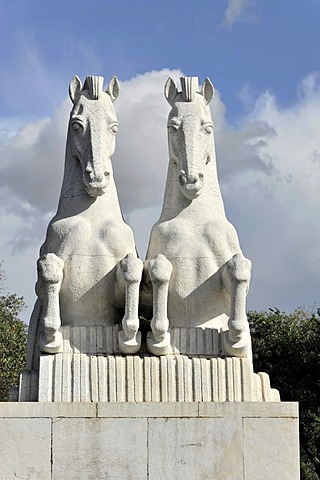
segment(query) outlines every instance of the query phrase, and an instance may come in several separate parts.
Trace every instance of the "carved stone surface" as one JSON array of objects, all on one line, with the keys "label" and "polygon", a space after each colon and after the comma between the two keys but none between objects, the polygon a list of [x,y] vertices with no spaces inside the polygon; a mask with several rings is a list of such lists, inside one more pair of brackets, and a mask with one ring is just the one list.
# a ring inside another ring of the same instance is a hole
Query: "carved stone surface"
[{"label": "carved stone surface", "polygon": [[[120,325],[94,325],[88,326],[82,325],[80,326],[64,326],[60,327],[60,331],[63,337],[63,341],[59,353],[75,353],[94,354],[98,355],[114,353],[118,354],[121,353],[118,341],[118,336],[121,329]],[[225,344],[224,338],[228,331],[211,328],[177,327],[169,327],[170,339],[170,354],[203,355],[210,357],[228,356],[228,351],[224,350]],[[146,353],[148,341],[149,331],[147,337],[147,341],[142,341],[140,352],[142,354]]]},{"label": "carved stone surface", "polygon": [[115,149],[115,137],[119,127],[113,105],[119,93],[118,78],[113,77],[104,92],[102,77],[88,75],[83,87],[79,78],[75,76],[68,87],[73,106],[70,116],[66,149],[64,176],[57,213],[49,224],[45,241],[41,248],[38,263],[38,278],[36,289],[39,299],[30,323],[27,367],[33,369],[37,347],[36,343],[40,335],[40,350],[50,353],[61,352],[63,340],[61,325],[111,325],[118,321],[115,306],[125,308],[123,322],[123,333],[120,343],[124,351],[132,353],[139,350],[140,340],[138,313],[139,287],[142,271],[142,262],[137,257],[133,233],[122,217],[112,171],[111,157]]},{"label": "carved stone surface", "polygon": [[41,402],[201,402],[280,402],[279,392],[271,388],[268,375],[264,373],[252,373],[250,361],[244,358],[211,358],[181,355],[158,356],[142,355],[96,355],[70,352],[53,355],[44,355],[40,356],[39,385],[33,384],[28,372],[23,372],[20,393],[20,401],[37,400]]},{"label": "carved stone surface", "polygon": [[[83,86],[78,76],[72,79],[68,90],[72,103],[67,139],[64,175],[57,213],[49,224],[38,262],[37,301],[30,321],[26,369],[22,372],[18,396],[18,401],[65,402],[261,402],[279,401],[279,393],[271,388],[267,374],[253,374],[250,332],[245,310],[245,300],[249,284],[251,264],[242,254],[235,229],[226,218],[217,176],[212,122],[209,105],[215,91],[208,78],[199,89],[197,77],[181,78],[182,92],[178,91],[172,79],[165,84],[165,96],[171,107],[168,120],[169,164],[164,201],[160,220],[153,226],[145,265],[137,256],[133,233],[122,217],[112,171],[111,157],[114,152],[118,124],[113,104],[119,94],[119,84],[115,76],[103,91],[103,77],[88,76]],[[147,317],[151,310],[150,332],[145,326],[139,331],[139,290],[142,274],[144,273],[140,294],[140,304]]]},{"label": "carved stone surface", "polygon": [[235,229],[228,221],[226,217],[218,181],[213,135],[213,125],[209,105],[215,91],[208,78],[199,90],[197,77],[182,77],[181,81],[182,91],[178,90],[170,77],[165,86],[165,96],[171,107],[168,119],[169,164],[162,212],[159,219],[152,229],[144,272],[145,283],[142,298],[145,305],[153,306],[152,333],[149,338],[148,349],[155,354],[169,353],[171,342],[167,327],[212,327],[225,330],[223,352],[228,355],[251,358],[251,344],[249,328],[246,316],[245,301],[250,279],[251,262],[243,256]]}]

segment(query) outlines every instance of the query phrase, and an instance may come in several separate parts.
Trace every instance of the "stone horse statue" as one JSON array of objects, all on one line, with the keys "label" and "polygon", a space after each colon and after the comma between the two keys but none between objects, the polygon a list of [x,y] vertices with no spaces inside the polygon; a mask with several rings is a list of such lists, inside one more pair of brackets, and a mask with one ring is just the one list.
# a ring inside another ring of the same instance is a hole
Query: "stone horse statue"
[{"label": "stone horse statue", "polygon": [[41,331],[40,348],[43,352],[52,353],[59,352],[63,339],[59,329],[61,325],[79,326],[84,325],[111,325],[115,323],[115,305],[125,306],[125,313],[122,323],[123,329],[119,334],[119,348],[126,353],[133,353],[140,349],[140,338],[138,314],[139,288],[142,272],[142,261],[137,258],[134,238],[131,229],[123,220],[113,177],[111,158],[115,149],[115,138],[119,127],[113,105],[119,93],[118,79],[114,76],[109,83],[107,89],[103,92],[103,77],[95,76],[87,76],[83,87],[79,78],[75,76],[70,83],[69,92],[73,106],[70,116],[67,139],[64,176],[57,213],[49,224],[45,241],[41,248],[38,263],[38,279],[36,287],[39,314],[35,316],[33,321],[40,322]]},{"label": "stone horse statue", "polygon": [[152,229],[145,266],[142,302],[153,305],[152,332],[147,343],[149,351],[159,355],[171,353],[169,327],[191,327],[213,328],[223,333],[222,355],[238,356],[251,358],[251,341],[245,306],[245,301],[250,279],[251,262],[243,256],[235,229],[226,218],[217,175],[212,121],[209,104],[214,94],[214,87],[207,77],[200,91],[197,77],[182,77],[181,81],[182,91],[178,91],[173,80],[169,78],[164,88],[165,97],[171,107],[168,119],[169,164],[163,205],[160,217]]}]

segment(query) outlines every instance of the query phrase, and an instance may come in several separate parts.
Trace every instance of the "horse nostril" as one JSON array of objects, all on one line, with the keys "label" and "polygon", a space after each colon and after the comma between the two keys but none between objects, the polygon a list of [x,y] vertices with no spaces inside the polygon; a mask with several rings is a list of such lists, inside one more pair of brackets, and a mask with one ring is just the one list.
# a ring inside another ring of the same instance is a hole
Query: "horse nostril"
[{"label": "horse nostril", "polygon": [[187,181],[186,178],[185,172],[182,170],[181,169],[179,176],[179,182],[182,184],[186,184]]},{"label": "horse nostril", "polygon": [[195,174],[191,174],[187,176],[187,179],[188,183],[196,183],[199,179],[199,175]]}]

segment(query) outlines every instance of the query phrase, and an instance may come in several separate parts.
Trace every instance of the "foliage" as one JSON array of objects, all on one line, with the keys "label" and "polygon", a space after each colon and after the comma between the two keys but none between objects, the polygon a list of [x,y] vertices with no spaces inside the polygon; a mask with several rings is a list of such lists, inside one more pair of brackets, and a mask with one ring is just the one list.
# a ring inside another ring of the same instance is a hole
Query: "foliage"
[{"label": "foliage", "polygon": [[[19,385],[19,376],[25,362],[26,350],[27,327],[23,322],[18,319],[18,315],[25,307],[23,299],[14,294],[8,294],[0,296],[0,401],[7,401],[10,387]],[[5,276],[0,263],[0,282],[4,280]],[[0,288],[3,291],[2,285]]]},{"label": "foliage", "polygon": [[266,371],[270,376],[272,386],[280,391],[282,401],[298,401],[300,412],[301,480],[320,480],[320,379],[319,375],[320,367],[320,309],[307,310],[300,307],[292,313],[287,314],[277,309],[272,309],[268,312],[261,313],[250,311],[248,317],[252,333],[254,361],[255,371]]}]

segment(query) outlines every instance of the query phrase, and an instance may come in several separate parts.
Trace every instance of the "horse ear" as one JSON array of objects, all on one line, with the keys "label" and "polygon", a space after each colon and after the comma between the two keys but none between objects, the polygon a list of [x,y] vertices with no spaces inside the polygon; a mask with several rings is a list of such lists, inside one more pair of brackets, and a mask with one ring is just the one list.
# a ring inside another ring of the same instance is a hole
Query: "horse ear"
[{"label": "horse ear", "polygon": [[70,83],[69,88],[69,95],[72,102],[75,103],[75,100],[78,96],[79,95],[81,90],[82,90],[82,85],[81,81],[78,76],[74,76]]},{"label": "horse ear", "polygon": [[106,92],[110,97],[113,103],[116,100],[119,95],[120,89],[119,81],[118,80],[116,76],[113,76],[110,81],[107,87]]},{"label": "horse ear", "polygon": [[213,97],[215,93],[215,89],[214,89],[213,85],[208,77],[207,77],[204,82],[201,89],[201,92],[205,100],[207,106],[209,104]]},{"label": "horse ear", "polygon": [[171,106],[173,106],[174,101],[178,91],[174,81],[170,76],[166,82],[164,89],[164,94],[166,99]]}]

